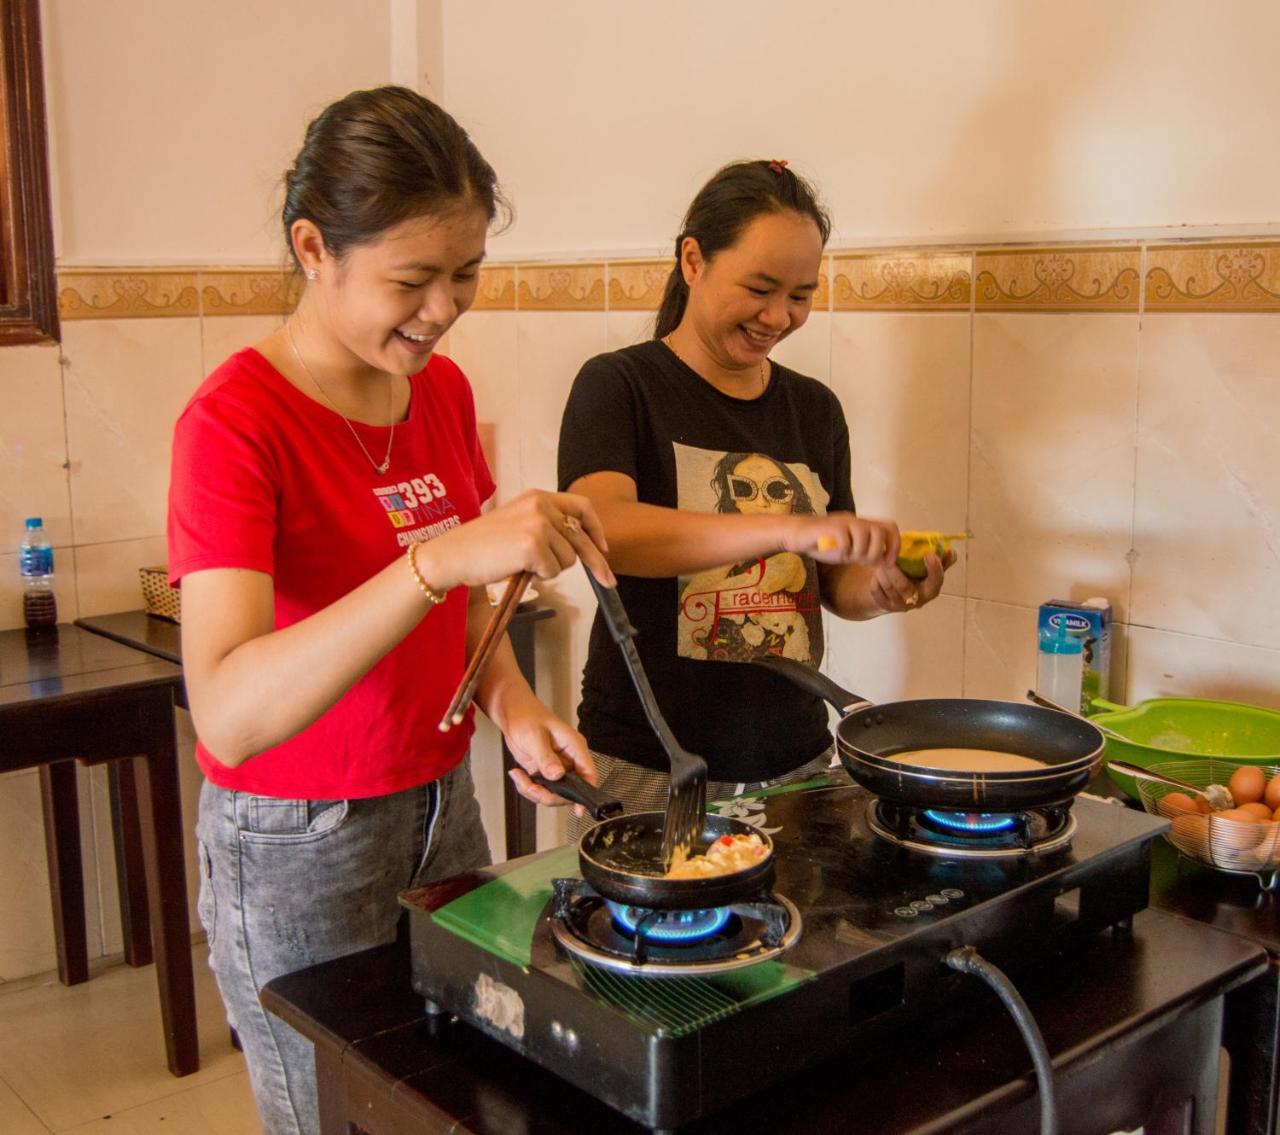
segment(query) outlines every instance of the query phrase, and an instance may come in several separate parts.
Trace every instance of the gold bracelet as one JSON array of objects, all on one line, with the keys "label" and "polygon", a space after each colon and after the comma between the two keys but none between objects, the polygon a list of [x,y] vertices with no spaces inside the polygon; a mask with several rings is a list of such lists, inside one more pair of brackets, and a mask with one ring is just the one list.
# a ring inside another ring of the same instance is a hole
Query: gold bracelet
[{"label": "gold bracelet", "polygon": [[416,552],[419,542],[412,542],[407,548],[407,560],[411,574],[418,587],[432,605],[439,605],[446,600],[447,594],[436,590],[429,586],[422,576],[416,564]]}]

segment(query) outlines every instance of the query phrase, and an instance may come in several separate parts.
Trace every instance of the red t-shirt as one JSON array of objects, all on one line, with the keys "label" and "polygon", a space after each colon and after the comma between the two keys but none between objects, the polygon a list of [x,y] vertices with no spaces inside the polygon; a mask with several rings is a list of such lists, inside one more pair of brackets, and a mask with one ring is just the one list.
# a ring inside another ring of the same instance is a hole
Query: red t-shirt
[{"label": "red t-shirt", "polygon": [[[168,516],[169,575],[175,586],[188,573],[211,568],[243,568],[270,573],[275,585],[275,627],[284,628],[329,605],[405,554],[408,543],[432,538],[475,517],[495,488],[477,438],[471,387],[455,363],[436,354],[411,381],[408,421],[396,424],[389,473],[377,474],[339,415],[296,389],[255,350],[247,348],[228,359],[197,389],[175,428]],[[457,588],[322,716],[299,734],[231,769],[197,743],[196,757],[208,780],[228,788],[283,798],[337,799],[388,794],[437,778],[461,761],[473,730],[472,719],[444,734],[436,728],[465,668],[466,588]],[[369,453],[380,459],[387,447],[387,429],[354,423]],[[405,587],[414,586],[406,563]]]}]

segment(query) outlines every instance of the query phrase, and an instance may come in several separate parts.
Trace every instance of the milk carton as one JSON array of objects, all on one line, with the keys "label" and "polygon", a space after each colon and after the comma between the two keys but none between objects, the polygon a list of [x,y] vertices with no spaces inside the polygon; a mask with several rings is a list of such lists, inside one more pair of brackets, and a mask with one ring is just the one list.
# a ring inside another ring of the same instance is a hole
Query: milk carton
[{"label": "milk carton", "polygon": [[1038,640],[1046,635],[1053,636],[1057,634],[1060,626],[1065,625],[1067,632],[1081,639],[1083,648],[1083,672],[1080,705],[1081,712],[1090,713],[1093,698],[1107,698],[1109,694],[1112,608],[1108,601],[1102,598],[1091,598],[1080,603],[1056,598],[1040,605],[1037,630]]}]

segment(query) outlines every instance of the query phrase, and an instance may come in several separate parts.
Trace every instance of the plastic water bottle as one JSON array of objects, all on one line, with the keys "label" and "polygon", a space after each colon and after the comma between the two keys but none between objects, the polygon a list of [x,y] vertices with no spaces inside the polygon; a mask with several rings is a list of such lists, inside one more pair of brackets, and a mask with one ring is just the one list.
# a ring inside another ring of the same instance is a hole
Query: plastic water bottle
[{"label": "plastic water bottle", "polygon": [[43,529],[42,518],[34,517],[25,519],[25,533],[20,545],[20,569],[23,580],[23,606],[26,625],[31,628],[54,627],[57,623],[56,599],[53,588],[53,549]]},{"label": "plastic water bottle", "polygon": [[1082,711],[1083,641],[1068,630],[1065,619],[1059,618],[1055,626],[1047,627],[1040,633],[1037,664],[1037,693],[1067,710],[1078,713]]}]

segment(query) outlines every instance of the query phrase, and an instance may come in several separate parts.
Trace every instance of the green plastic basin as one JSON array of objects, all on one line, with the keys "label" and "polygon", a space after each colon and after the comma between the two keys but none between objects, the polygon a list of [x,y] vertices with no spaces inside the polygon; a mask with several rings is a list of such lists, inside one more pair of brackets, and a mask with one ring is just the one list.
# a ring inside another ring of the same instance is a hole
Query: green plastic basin
[{"label": "green plastic basin", "polygon": [[[1181,757],[1192,759],[1207,756],[1224,757],[1244,763],[1261,764],[1280,763],[1280,711],[1236,702],[1186,698],[1154,698],[1129,707],[1093,698],[1091,720],[1120,734],[1124,740],[1106,737],[1105,758],[1123,760],[1144,768]],[[1136,800],[1140,796],[1132,778],[1108,769],[1108,775],[1119,788]]]}]

